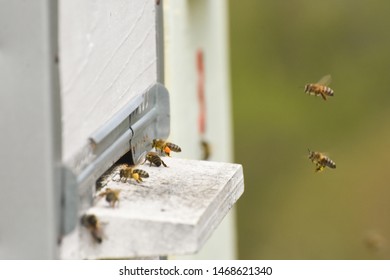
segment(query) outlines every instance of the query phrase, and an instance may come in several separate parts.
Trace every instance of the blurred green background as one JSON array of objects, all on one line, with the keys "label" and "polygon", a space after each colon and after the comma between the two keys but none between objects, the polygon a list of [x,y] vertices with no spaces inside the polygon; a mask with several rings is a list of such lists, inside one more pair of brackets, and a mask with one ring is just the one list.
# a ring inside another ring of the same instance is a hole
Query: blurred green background
[{"label": "blurred green background", "polygon": [[[354,1],[350,0],[307,1],[303,0],[285,1],[279,0],[229,0],[231,69],[233,96],[235,161],[243,164],[245,177],[245,193],[238,202],[239,259],[390,259],[390,202],[390,170],[389,166],[390,120],[390,2],[375,0]],[[319,97],[309,96],[303,92],[304,84],[316,82],[326,74],[331,74],[333,79],[330,85],[336,94],[325,102]],[[315,167],[307,158],[307,148],[326,153],[337,165],[337,169],[326,169],[320,173],[313,172]]]}]

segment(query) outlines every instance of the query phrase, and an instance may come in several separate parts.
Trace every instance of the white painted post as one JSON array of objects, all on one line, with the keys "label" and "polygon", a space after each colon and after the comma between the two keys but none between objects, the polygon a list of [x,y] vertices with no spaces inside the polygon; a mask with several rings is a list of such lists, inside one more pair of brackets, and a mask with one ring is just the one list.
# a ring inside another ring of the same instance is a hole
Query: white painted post
[{"label": "white painted post", "polygon": [[59,213],[60,209],[61,168],[61,132],[60,95],[58,79],[57,12],[57,1],[47,0],[27,1],[16,0],[12,1],[0,1],[0,82],[1,88],[0,116],[1,139],[0,152],[1,164],[0,169],[2,202],[0,204],[0,259],[47,259],[58,258],[57,245],[60,229]]},{"label": "white painted post", "polygon": [[[201,159],[203,154],[201,141],[205,140],[210,144],[211,150],[210,160],[232,162],[232,142],[230,96],[229,62],[228,53],[228,32],[227,1],[221,0],[208,1],[204,0],[164,0],[165,69],[165,83],[171,95],[171,132],[170,139],[175,143],[180,143],[183,149],[182,153],[178,156],[184,158]],[[233,209],[224,220],[199,254],[187,258],[212,259],[233,259],[237,258],[235,231],[235,215]],[[203,56],[203,83],[199,67],[199,56]],[[205,117],[205,129],[202,129],[201,119],[203,112]],[[199,87],[203,84],[204,104],[202,104],[202,98]]]}]

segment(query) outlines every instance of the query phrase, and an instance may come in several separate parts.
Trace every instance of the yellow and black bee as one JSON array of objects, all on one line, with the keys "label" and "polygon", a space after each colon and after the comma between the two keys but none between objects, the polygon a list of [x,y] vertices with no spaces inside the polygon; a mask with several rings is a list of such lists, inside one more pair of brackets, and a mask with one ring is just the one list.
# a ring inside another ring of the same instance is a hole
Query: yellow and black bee
[{"label": "yellow and black bee", "polygon": [[172,151],[177,152],[181,152],[181,148],[177,145],[166,141],[162,139],[153,139],[152,147],[155,148],[156,151],[160,150],[160,151],[168,156],[170,156],[170,152]]},{"label": "yellow and black bee", "polygon": [[202,140],[200,144],[201,144],[202,152],[203,152],[202,155],[202,160],[208,160],[210,158],[212,149],[211,150],[211,145],[208,141],[204,140]]},{"label": "yellow and black bee", "polygon": [[325,101],[327,100],[327,96],[334,96],[334,91],[330,88],[327,86],[329,85],[331,81],[331,75],[327,75],[323,77],[316,83],[310,84],[306,84],[305,87],[305,92],[311,94],[309,95],[321,96]]},{"label": "yellow and black bee", "polygon": [[100,195],[97,196],[101,197],[105,197],[107,202],[108,202],[113,209],[115,206],[115,204],[119,204],[119,195],[121,190],[117,189],[106,188],[106,190],[98,194]]},{"label": "yellow and black bee", "polygon": [[155,166],[160,167],[162,164],[164,167],[168,167],[165,163],[160,157],[157,153],[153,152],[148,152],[146,155],[145,160],[143,164],[147,161],[151,162],[150,163],[150,166],[152,166],[152,164],[157,165]]},{"label": "yellow and black bee", "polygon": [[122,182],[124,178],[126,183],[127,179],[133,179],[137,181],[139,183],[143,181],[142,178],[148,178],[149,176],[149,175],[146,171],[139,169],[135,169],[135,166],[125,166],[121,168],[119,173],[120,177],[120,179]]},{"label": "yellow and black bee", "polygon": [[335,162],[322,153],[313,151],[310,151],[310,149],[308,149],[309,153],[309,158],[312,162],[316,164],[316,167],[315,172],[317,172],[321,171],[326,167],[328,167],[334,169],[336,168],[336,166]]},{"label": "yellow and black bee", "polygon": [[80,221],[82,226],[83,226],[89,230],[93,239],[96,243],[102,243],[103,237],[102,231],[100,225],[100,224],[96,216],[92,214],[85,214],[81,217]]}]

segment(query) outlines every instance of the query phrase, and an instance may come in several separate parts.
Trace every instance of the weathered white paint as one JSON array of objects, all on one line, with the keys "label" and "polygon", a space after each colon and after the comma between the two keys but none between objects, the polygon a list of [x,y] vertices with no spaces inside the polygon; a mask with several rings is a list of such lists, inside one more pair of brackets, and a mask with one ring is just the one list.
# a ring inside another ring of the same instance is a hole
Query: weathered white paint
[{"label": "weathered white paint", "polygon": [[[198,131],[198,122],[199,106],[197,92],[197,84],[198,78],[196,66],[196,52],[203,49],[205,66],[205,90],[207,117],[205,138],[211,145],[212,153],[211,160],[228,162],[232,161],[232,140],[230,98],[230,86],[229,67],[227,1],[223,0],[164,0],[165,79],[165,84],[171,94],[171,131],[170,140],[180,145],[183,151],[179,156],[185,158],[200,159],[202,154],[200,143],[201,137]],[[231,211],[227,216],[199,254],[187,258],[212,259],[236,259],[235,224],[235,211]]]},{"label": "weathered white paint", "polygon": [[145,179],[140,184],[131,179],[126,182],[119,181],[119,172],[116,168],[108,177],[107,184],[102,190],[108,188],[121,190],[119,203],[117,207],[113,208],[102,198],[97,197],[96,204],[87,212],[97,216],[101,224],[103,242],[99,244],[95,242],[86,228],[80,227],[73,236],[72,246],[63,246],[63,258],[135,258],[179,254],[194,253],[199,250],[243,192],[243,173],[241,165],[235,164],[193,160],[186,160],[164,157],[164,161],[169,167],[157,167],[146,164],[139,167],[149,173],[150,177]]},{"label": "weathered white paint", "polygon": [[63,158],[65,162],[69,161],[85,147],[89,136],[106,122],[128,102],[136,95],[142,93],[157,80],[156,11],[155,1],[133,0],[116,0],[112,1],[98,0],[60,0],[59,11],[60,21],[59,25],[61,90],[62,102],[63,144]]}]

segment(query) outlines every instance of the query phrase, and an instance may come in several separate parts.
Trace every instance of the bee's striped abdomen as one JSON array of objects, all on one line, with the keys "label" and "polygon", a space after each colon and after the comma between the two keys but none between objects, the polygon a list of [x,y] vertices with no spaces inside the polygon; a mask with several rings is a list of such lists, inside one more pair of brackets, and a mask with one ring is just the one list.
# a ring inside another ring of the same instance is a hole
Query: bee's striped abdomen
[{"label": "bee's striped abdomen", "polygon": [[327,157],[326,157],[322,159],[320,163],[322,165],[326,166],[330,168],[334,168],[332,169],[336,168],[336,166],[335,162],[330,159]]}]

